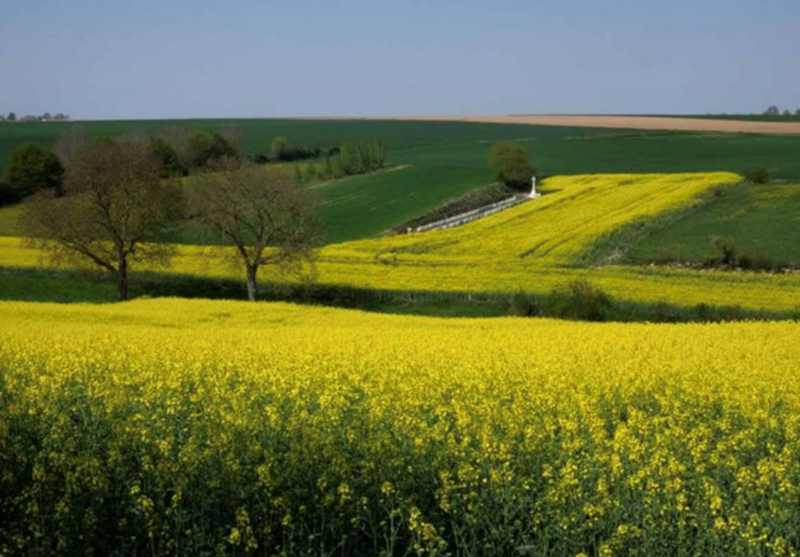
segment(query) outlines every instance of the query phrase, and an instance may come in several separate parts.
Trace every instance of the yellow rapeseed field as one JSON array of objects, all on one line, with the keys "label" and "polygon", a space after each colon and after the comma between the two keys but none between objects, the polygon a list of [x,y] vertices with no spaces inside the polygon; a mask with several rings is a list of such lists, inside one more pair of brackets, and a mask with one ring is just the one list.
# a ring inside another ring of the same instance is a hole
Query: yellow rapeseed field
[{"label": "yellow rapeseed field", "polygon": [[160,299],[104,306],[0,303],[0,555],[546,555],[551,556],[798,555],[800,544],[800,327],[795,323],[737,323],[704,325],[592,324],[530,319],[451,320],[388,316],[290,305]]},{"label": "yellow rapeseed field", "polygon": [[[458,228],[333,245],[321,249],[316,265],[316,279],[319,284],[390,290],[495,293],[525,292],[542,294],[576,279],[588,279],[619,300],[650,303],[661,302],[688,307],[701,303],[719,306],[738,306],[750,310],[790,312],[800,309],[800,276],[620,266],[610,262],[593,268],[585,265],[586,255],[596,244],[619,229],[696,203],[698,196],[740,181],[740,177],[729,173],[632,175],[593,175],[549,178],[542,183],[543,197]],[[170,268],[154,271],[199,277],[244,279],[244,272],[237,267],[229,249],[181,246]],[[20,239],[0,237],[0,267],[35,267],[47,264],[41,254],[25,247]],[[259,274],[261,280],[282,281],[287,280],[266,267]]]}]

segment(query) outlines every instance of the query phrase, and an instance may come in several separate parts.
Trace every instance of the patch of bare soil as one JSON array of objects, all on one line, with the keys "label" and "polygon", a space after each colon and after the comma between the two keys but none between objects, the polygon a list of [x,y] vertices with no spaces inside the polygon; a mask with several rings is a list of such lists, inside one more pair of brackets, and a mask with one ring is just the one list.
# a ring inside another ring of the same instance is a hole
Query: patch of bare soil
[{"label": "patch of bare soil", "polygon": [[748,133],[794,135],[800,134],[800,122],[762,122],[735,120],[722,120],[669,117],[633,116],[575,115],[478,115],[474,116],[421,116],[396,118],[392,119],[431,121],[456,121],[486,123],[500,123],[557,126],[627,129],[690,131],[703,132]]}]

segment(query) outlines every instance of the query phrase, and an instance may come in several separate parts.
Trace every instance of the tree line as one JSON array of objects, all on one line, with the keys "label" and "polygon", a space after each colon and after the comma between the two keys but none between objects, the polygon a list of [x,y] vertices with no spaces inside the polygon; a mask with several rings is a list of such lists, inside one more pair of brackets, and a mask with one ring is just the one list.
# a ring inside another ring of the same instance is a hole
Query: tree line
[{"label": "tree line", "polygon": [[[765,110],[763,114],[769,116],[780,116],[778,115],[787,116],[791,116],[792,112],[788,109],[784,109],[782,112],[777,105],[771,105]],[[800,108],[797,108],[794,112],[794,116],[800,116]]]},{"label": "tree line", "polygon": [[[63,121],[70,121],[70,115],[59,113],[52,114],[46,111],[43,115],[28,115],[22,116],[19,120],[25,122],[36,122]],[[14,122],[18,120],[18,118],[15,112],[8,112],[8,115],[0,114],[0,121],[5,121]]]},{"label": "tree line", "polygon": [[249,156],[256,163],[267,163],[274,162],[287,163],[294,162],[294,173],[297,181],[303,183],[340,178],[374,171],[384,167],[386,163],[386,152],[383,143],[379,140],[357,143],[345,143],[340,146],[326,148],[297,146],[291,145],[286,137],[278,136],[273,139],[269,153],[261,153]]},{"label": "tree line", "polygon": [[[90,138],[79,128],[73,128],[59,138],[53,151],[31,144],[20,145],[12,154],[6,180],[16,198],[25,198],[21,221],[22,232],[34,246],[49,254],[54,262],[84,262],[109,272],[117,281],[117,299],[127,300],[130,266],[146,262],[151,267],[167,263],[176,251],[170,241],[176,229],[187,221],[197,221],[216,233],[219,243],[233,247],[227,253],[245,273],[249,300],[258,299],[257,275],[261,267],[274,264],[280,271],[302,276],[313,264],[314,248],[322,242],[322,226],[316,214],[312,188],[302,186],[306,182],[369,172],[385,165],[385,151],[381,142],[349,143],[327,151],[323,157],[304,162],[304,168],[282,164],[258,164],[250,157],[241,156],[233,132],[167,130],[150,136],[135,133],[117,138],[105,136]],[[529,188],[534,169],[527,152],[516,141],[495,143],[490,150],[489,162],[505,185],[519,191]],[[273,139],[268,162],[282,163],[290,151],[286,138]],[[179,180],[193,170],[190,187]]]},{"label": "tree line", "polygon": [[[283,164],[259,165],[240,155],[230,133],[201,131],[146,136],[134,134],[121,138],[101,137],[90,139],[77,127],[60,137],[53,152],[29,143],[14,150],[7,174],[15,196],[25,199],[20,226],[29,243],[49,254],[54,263],[86,263],[110,273],[117,281],[117,299],[127,300],[130,266],[146,262],[151,268],[168,262],[177,249],[169,241],[177,228],[187,221],[197,221],[216,233],[219,243],[234,248],[226,252],[244,272],[249,300],[258,299],[257,275],[261,266],[274,265],[282,272],[302,276],[313,264],[314,248],[321,243],[323,230],[316,213],[312,189],[301,184],[312,180],[366,172],[384,165],[385,150],[380,142],[345,145],[327,152],[323,159],[309,161],[304,172]],[[499,142],[490,150],[490,162],[501,181],[514,188],[525,189],[534,171],[526,152],[515,142]],[[271,160],[279,163],[286,152],[287,140],[280,138],[272,144]],[[203,170],[195,174],[189,188],[180,179],[191,168]]]},{"label": "tree line", "polygon": [[382,142],[377,141],[358,143],[346,143],[339,147],[332,148],[320,158],[315,159],[301,165],[297,164],[294,171],[297,181],[304,183],[320,180],[329,180],[376,171],[385,166],[385,150]]},{"label": "tree line", "polygon": [[[20,224],[28,242],[48,254],[54,263],[85,263],[110,273],[117,281],[117,299],[127,300],[130,268],[146,262],[151,268],[167,263],[177,249],[168,242],[176,228],[189,221],[198,221],[217,234],[219,243],[233,247],[224,252],[245,272],[249,300],[258,299],[257,273],[263,265],[273,265],[283,272],[302,276],[310,267],[316,246],[321,242],[322,228],[316,214],[312,189],[298,184],[290,168],[283,165],[258,165],[240,154],[233,141],[220,132],[195,131],[181,136],[185,141],[176,145],[166,135],[86,138],[74,130],[60,139],[54,152],[34,145],[22,145],[13,152],[7,175],[17,197],[25,197]],[[178,178],[195,169],[190,188]]]},{"label": "tree line", "polygon": [[156,161],[162,178],[182,177],[198,171],[205,171],[222,159],[239,157],[238,135],[235,129],[212,131],[200,129],[189,130],[179,127],[167,127],[150,135],[135,131],[118,138],[102,135],[93,138],[83,127],[73,126],[60,135],[52,149],[32,143],[19,144],[11,153],[5,169],[0,175],[0,205],[15,203],[44,189],[53,189],[59,196],[62,192],[65,169],[76,154],[94,144],[119,142],[126,143],[136,143],[149,152]]},{"label": "tree line", "polygon": [[158,161],[162,178],[173,178],[202,173],[215,168],[221,160],[244,159],[256,164],[295,163],[294,174],[297,181],[303,183],[332,179],[373,171],[385,166],[385,148],[381,142],[349,143],[329,148],[290,145],[284,136],[274,138],[268,152],[244,155],[240,147],[240,135],[234,127],[220,130],[188,129],[178,126],[168,126],[148,135],[135,130],[117,139],[107,136],[91,137],[84,127],[74,126],[61,134],[52,149],[29,143],[20,144],[12,151],[5,169],[0,175],[0,206],[17,202],[44,188],[60,191],[66,165],[74,154],[91,143],[114,141],[133,142],[146,145]]}]

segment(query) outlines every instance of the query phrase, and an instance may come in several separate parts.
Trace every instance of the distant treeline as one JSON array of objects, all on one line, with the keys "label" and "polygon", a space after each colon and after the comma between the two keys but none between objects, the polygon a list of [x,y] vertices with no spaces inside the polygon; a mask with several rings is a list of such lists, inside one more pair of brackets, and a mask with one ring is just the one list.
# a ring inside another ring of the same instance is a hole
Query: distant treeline
[{"label": "distant treeline", "polygon": [[92,136],[82,126],[73,126],[61,134],[52,149],[31,143],[21,144],[15,148],[0,175],[0,205],[15,203],[43,189],[52,188],[57,192],[62,191],[64,173],[74,155],[86,147],[98,142],[123,142],[147,144],[160,165],[162,177],[167,178],[183,177],[195,173],[213,170],[227,159],[247,159],[258,164],[295,163],[295,176],[298,182],[306,183],[369,172],[382,167],[385,161],[385,151],[382,142],[347,143],[337,147],[327,148],[290,145],[285,137],[276,137],[267,152],[244,155],[241,151],[239,132],[234,128],[225,128],[220,130],[188,129],[178,126],[169,126],[148,134],[138,131],[133,131],[120,136]]},{"label": "distant treeline", "polygon": [[300,146],[292,146],[285,137],[280,136],[273,139],[269,153],[261,153],[250,156],[251,160],[260,164],[266,164],[276,162],[284,163],[293,162],[303,164],[295,164],[295,176],[298,182],[304,183],[320,180],[332,179],[374,171],[384,166],[385,162],[385,150],[382,142],[378,141],[355,143],[346,143],[340,146],[327,148]]},{"label": "distant treeline", "polygon": [[146,144],[160,165],[162,178],[181,177],[195,171],[206,171],[222,159],[240,157],[237,132],[232,129],[213,131],[198,129],[189,130],[179,127],[167,127],[149,135],[136,131],[113,137],[105,135],[92,136],[82,126],[73,126],[61,134],[52,149],[32,143],[19,144],[11,153],[4,169],[0,174],[0,205],[17,202],[44,189],[53,188],[57,193],[62,190],[65,170],[75,155],[84,149],[98,143],[109,143],[120,142]]},{"label": "distant treeline", "polygon": [[302,165],[295,165],[295,176],[297,181],[305,183],[317,180],[327,180],[371,172],[385,166],[385,150],[380,140],[366,143],[346,143],[339,147],[328,150],[322,157],[318,157]]},{"label": "distant treeline", "polygon": [[17,117],[16,113],[12,111],[7,115],[0,113],[0,121],[6,121],[13,122],[18,121],[27,122],[42,121],[40,122],[55,121],[66,121],[70,120],[69,115],[61,113],[50,114],[48,111],[41,115],[25,115],[19,118]]}]

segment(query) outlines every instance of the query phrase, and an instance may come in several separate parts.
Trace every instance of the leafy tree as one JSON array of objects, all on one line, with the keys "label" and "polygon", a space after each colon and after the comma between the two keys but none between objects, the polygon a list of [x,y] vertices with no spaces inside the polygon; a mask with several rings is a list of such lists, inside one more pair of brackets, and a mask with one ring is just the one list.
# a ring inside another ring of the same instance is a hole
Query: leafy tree
[{"label": "leafy tree", "polygon": [[318,170],[316,165],[313,161],[306,163],[306,173],[305,173],[307,181],[312,182],[318,178]]},{"label": "leafy tree", "polygon": [[375,159],[377,168],[381,168],[385,165],[385,161],[386,151],[384,145],[382,141],[376,141],[373,145],[375,152]]},{"label": "leafy tree", "polygon": [[341,163],[341,168],[345,175],[349,175],[358,174],[374,170],[383,166],[384,162],[384,151],[381,143],[377,142],[370,143],[350,144],[342,145],[339,152],[339,156]]},{"label": "leafy tree", "polygon": [[791,116],[791,113],[789,109],[785,109],[782,114],[784,116]]},{"label": "leafy tree", "polygon": [[43,189],[51,189],[58,195],[63,194],[62,181],[64,170],[57,156],[51,151],[40,147],[32,143],[26,143],[16,147],[10,156],[7,173],[7,181],[10,188],[19,199],[29,196]]},{"label": "leafy tree", "polygon": [[237,150],[230,140],[221,134],[216,132],[210,132],[203,130],[195,130],[188,135],[185,144],[183,165],[188,168],[205,168],[224,158],[237,156]]},{"label": "leafy tree", "polygon": [[50,191],[43,191],[26,204],[22,219],[22,226],[34,245],[49,252],[55,262],[76,263],[85,262],[106,270],[117,279],[117,299],[127,300],[129,267],[132,262],[164,263],[173,251],[168,245],[158,243],[180,212],[182,193],[178,187],[162,181],[158,162],[146,144],[96,142],[83,149],[72,158],[66,170],[63,196],[59,198]]},{"label": "leafy tree", "polygon": [[329,175],[330,178],[337,178],[341,177],[345,175],[345,173],[342,162],[342,157],[338,153],[329,157],[331,171]]},{"label": "leafy tree", "polygon": [[361,154],[357,145],[346,143],[341,146],[340,156],[342,169],[345,175],[350,175],[357,174],[363,171]]},{"label": "leafy tree", "polygon": [[273,139],[271,144],[270,151],[270,155],[272,160],[278,161],[282,160],[287,149],[288,143],[286,138],[282,136],[278,136]]},{"label": "leafy tree", "polygon": [[489,155],[489,164],[495,171],[499,180],[509,187],[516,189],[525,189],[530,187],[532,176],[536,173],[527,152],[518,144],[512,141],[502,141],[492,144]]},{"label": "leafy tree", "polygon": [[150,145],[153,153],[160,163],[162,177],[179,177],[187,175],[187,171],[181,162],[179,154],[172,144],[160,137],[150,137]]},{"label": "leafy tree", "polygon": [[15,121],[17,120],[17,116],[16,115],[13,111],[8,113],[7,120],[10,121]]},{"label": "leafy tree", "polygon": [[258,298],[257,274],[261,266],[276,265],[281,271],[301,274],[304,264],[312,260],[314,247],[319,241],[321,228],[309,190],[299,186],[285,168],[244,166],[239,161],[228,161],[209,173],[198,176],[190,195],[190,215],[217,232],[221,240],[235,248],[235,261],[244,267],[249,300],[254,301]]},{"label": "leafy tree", "polygon": [[745,169],[744,174],[745,179],[753,183],[758,184],[767,184],[770,179],[769,171],[766,167],[759,165],[760,166],[755,166]]},{"label": "leafy tree", "polygon": [[794,115],[796,116],[800,116],[800,108],[799,108],[795,110]]},{"label": "leafy tree", "polygon": [[233,142],[225,134],[217,132],[211,132],[212,143],[210,156],[211,160],[221,160],[227,158],[233,158],[238,157],[238,150]]},{"label": "leafy tree", "polygon": [[185,146],[185,156],[184,165],[191,168],[197,168],[206,166],[211,159],[211,154],[214,140],[212,135],[208,132],[204,130],[194,130],[187,136]]},{"label": "leafy tree", "polygon": [[779,108],[775,105],[771,105],[765,110],[764,114],[766,115],[773,116],[781,114]]},{"label": "leafy tree", "polygon": [[5,172],[0,172],[0,206],[8,204],[14,203],[19,200],[17,196],[15,191],[9,186]]},{"label": "leafy tree", "polygon": [[562,319],[596,321],[606,321],[613,306],[613,298],[599,287],[584,279],[577,279],[564,286],[554,288],[545,300],[543,308],[545,315]]}]

